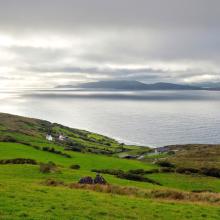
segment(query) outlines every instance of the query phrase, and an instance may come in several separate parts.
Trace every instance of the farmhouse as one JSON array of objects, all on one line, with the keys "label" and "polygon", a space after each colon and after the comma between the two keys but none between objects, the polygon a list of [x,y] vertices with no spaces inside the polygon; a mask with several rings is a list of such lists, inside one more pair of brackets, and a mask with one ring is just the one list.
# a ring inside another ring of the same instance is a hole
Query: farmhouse
[{"label": "farmhouse", "polygon": [[46,136],[46,140],[51,141],[53,141],[53,139],[52,135],[48,134]]},{"label": "farmhouse", "polygon": [[58,139],[61,141],[64,141],[66,139],[65,136],[64,136],[60,134]]}]

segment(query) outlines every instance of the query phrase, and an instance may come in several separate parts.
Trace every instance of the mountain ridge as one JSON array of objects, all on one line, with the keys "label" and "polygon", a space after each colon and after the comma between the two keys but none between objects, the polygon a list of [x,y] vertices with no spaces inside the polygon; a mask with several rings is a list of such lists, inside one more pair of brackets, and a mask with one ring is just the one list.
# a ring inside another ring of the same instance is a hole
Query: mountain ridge
[{"label": "mountain ridge", "polygon": [[64,85],[56,86],[56,88],[73,88],[92,89],[105,89],[124,90],[202,90],[203,88],[195,86],[179,84],[161,82],[149,84],[146,84],[138,81],[124,80],[111,80],[107,81],[100,81],[84,83],[79,84],[75,86],[71,85]]}]

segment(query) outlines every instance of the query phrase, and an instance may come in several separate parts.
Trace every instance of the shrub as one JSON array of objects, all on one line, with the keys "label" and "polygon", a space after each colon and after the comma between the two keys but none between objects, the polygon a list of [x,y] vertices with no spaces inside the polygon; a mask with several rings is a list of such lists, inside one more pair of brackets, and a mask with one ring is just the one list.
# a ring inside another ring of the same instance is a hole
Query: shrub
[{"label": "shrub", "polygon": [[161,169],[160,167],[160,172],[164,173],[168,173],[176,171],[173,169],[175,168],[169,167],[162,167]]},{"label": "shrub", "polygon": [[149,174],[158,173],[161,171],[158,169],[154,169],[150,170],[146,170],[145,173],[145,174]]},{"label": "shrub", "polygon": [[103,185],[107,184],[107,181],[103,178],[105,177],[103,177],[99,174],[98,173],[94,179],[94,184],[103,184]]},{"label": "shrub", "polygon": [[135,170],[129,170],[128,172],[132,174],[136,174],[143,175],[145,174],[145,170],[141,169],[137,169]]},{"label": "shrub", "polygon": [[176,169],[176,172],[179,173],[190,174],[194,173],[198,173],[201,171],[199,169],[191,168],[186,168],[180,167]]},{"label": "shrub", "polygon": [[101,170],[95,169],[90,170],[93,172],[107,174],[114,175],[118,175],[124,173],[122,170],[106,169],[99,169]]},{"label": "shrub", "polygon": [[117,176],[118,178],[131,180],[143,182],[147,182],[158,185],[162,185],[160,183],[151,179],[140,175],[128,173],[121,173],[123,174],[118,174]]},{"label": "shrub", "polygon": [[82,177],[79,181],[78,183],[81,184],[93,184],[94,182],[93,178],[89,176],[85,176],[87,177]]},{"label": "shrub", "polygon": [[64,150],[69,150],[77,152],[82,152],[83,149],[81,147],[75,146],[68,146],[64,148],[66,149]]},{"label": "shrub", "polygon": [[16,142],[16,139],[14,137],[7,135],[8,136],[4,136],[0,137],[0,141],[3,142]]},{"label": "shrub", "polygon": [[170,167],[174,168],[176,166],[168,161],[166,161],[160,160],[162,161],[157,161],[156,164],[162,167]]},{"label": "shrub", "polygon": [[74,164],[69,167],[72,169],[80,169],[80,165],[76,164]]},{"label": "shrub", "polygon": [[29,164],[36,165],[37,163],[36,161],[32,159],[20,158],[16,158],[14,159],[10,159],[0,160],[0,164]]},{"label": "shrub", "polygon": [[128,173],[140,175],[151,174],[160,172],[159,171],[159,169],[145,170],[141,169],[138,169],[134,170],[129,170]]},{"label": "shrub", "polygon": [[201,174],[208,176],[210,176],[220,178],[220,169],[216,168],[201,168]]},{"label": "shrub", "polygon": [[52,162],[47,162],[49,163],[41,163],[40,166],[40,172],[45,173],[49,173],[57,171],[57,169],[56,165]]}]

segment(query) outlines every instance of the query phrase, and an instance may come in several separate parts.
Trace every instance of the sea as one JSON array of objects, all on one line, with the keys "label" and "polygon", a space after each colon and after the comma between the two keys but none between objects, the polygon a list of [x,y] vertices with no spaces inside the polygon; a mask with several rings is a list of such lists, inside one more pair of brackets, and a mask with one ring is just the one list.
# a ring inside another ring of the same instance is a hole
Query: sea
[{"label": "sea", "polygon": [[157,147],[175,144],[216,144],[220,143],[220,91],[193,91],[189,90],[185,91],[119,91],[101,91],[73,89],[18,89],[16,90],[0,90],[0,112],[9,113],[24,116],[38,118],[58,123],[71,127],[90,131],[111,137],[123,143],[130,144],[135,144],[143,146]]}]

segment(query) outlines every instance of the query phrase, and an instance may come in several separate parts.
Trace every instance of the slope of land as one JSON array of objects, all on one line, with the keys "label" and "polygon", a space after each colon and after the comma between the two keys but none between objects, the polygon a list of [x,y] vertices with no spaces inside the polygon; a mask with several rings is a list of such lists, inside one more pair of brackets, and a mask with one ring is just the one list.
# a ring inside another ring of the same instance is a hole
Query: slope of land
[{"label": "slope of land", "polygon": [[[62,125],[42,120],[22,117],[18,116],[13,116],[9,114],[0,113],[0,141],[6,141],[22,143],[26,144],[30,144],[34,146],[42,146],[47,143],[45,138],[48,133],[56,140],[49,145],[57,144],[67,149],[80,152],[86,152],[103,154],[108,155],[116,155],[120,153],[127,153],[127,155],[133,154],[133,151],[138,154],[142,154],[151,150],[147,147],[143,147],[127,145],[120,143],[115,140],[102,135],[97,134],[82,130],[70,128]],[[66,137],[63,141],[59,141],[59,135]]]},{"label": "slope of land", "polygon": [[[162,172],[162,167],[151,162],[134,159],[121,159],[117,157],[117,152],[122,148],[121,144],[110,138],[84,131],[69,128],[45,121],[4,114],[0,114],[0,219],[24,220],[53,219],[57,220],[82,219],[144,219],[151,220],[190,219],[194,220],[207,219],[219,219],[220,213],[220,179],[199,174],[190,174],[171,172]],[[87,176],[95,177],[95,171],[100,171],[109,185],[83,185],[77,184],[80,178]],[[123,151],[139,155],[148,154],[149,148],[144,152],[142,147],[123,145]],[[54,141],[46,141],[45,136],[48,132],[54,137]],[[60,133],[68,137],[67,141],[61,141],[57,138]],[[41,170],[50,165],[54,169],[50,170]],[[105,152],[99,150],[105,149]]]},{"label": "slope of land", "polygon": [[219,168],[220,170],[220,145],[197,144],[196,144],[190,144],[186,145],[173,145],[164,147],[161,149],[164,149],[162,154],[159,154],[153,156],[155,157],[160,157],[160,159],[165,159],[179,167],[198,168]]}]

